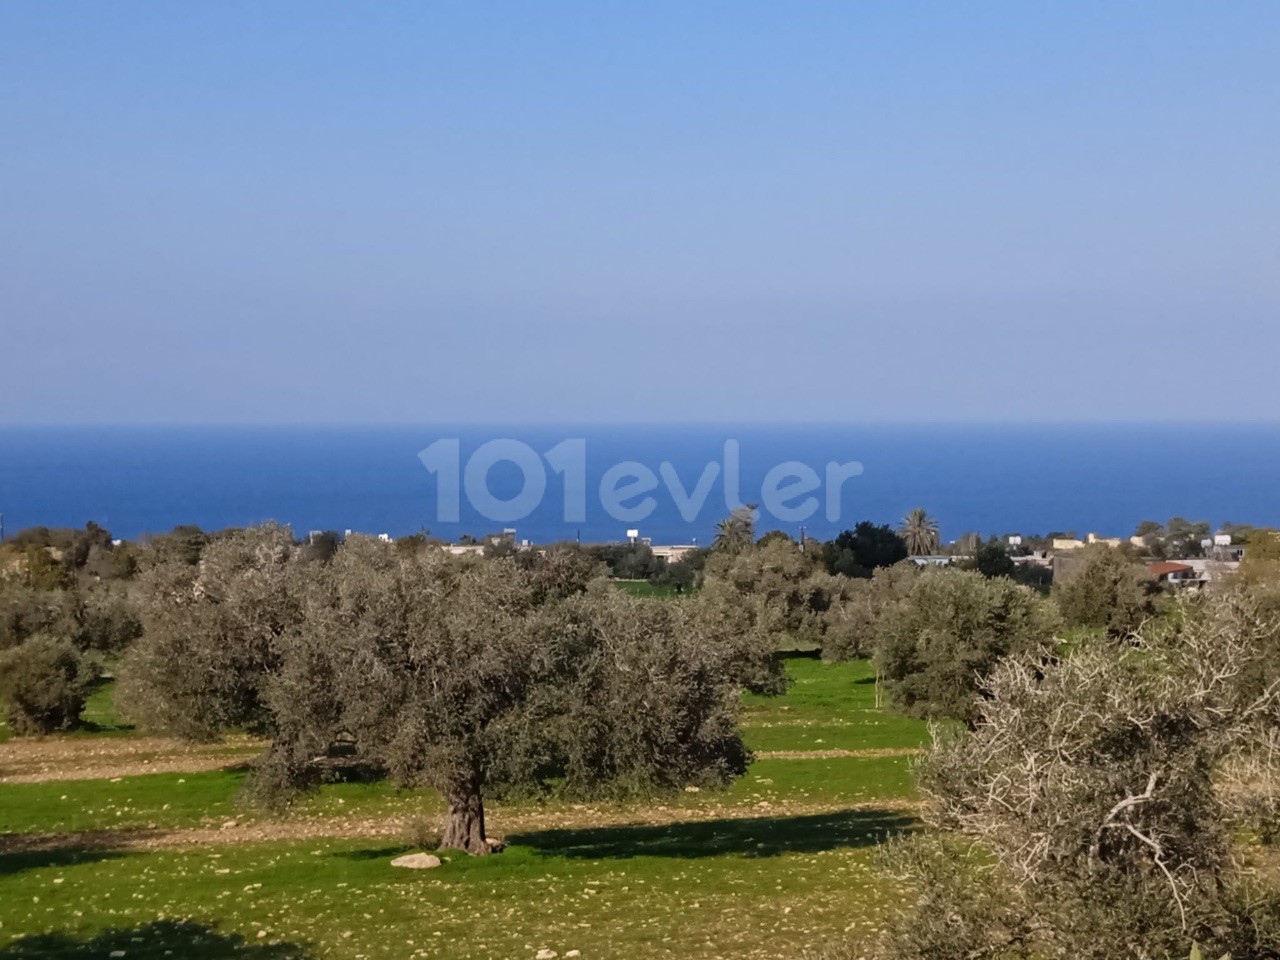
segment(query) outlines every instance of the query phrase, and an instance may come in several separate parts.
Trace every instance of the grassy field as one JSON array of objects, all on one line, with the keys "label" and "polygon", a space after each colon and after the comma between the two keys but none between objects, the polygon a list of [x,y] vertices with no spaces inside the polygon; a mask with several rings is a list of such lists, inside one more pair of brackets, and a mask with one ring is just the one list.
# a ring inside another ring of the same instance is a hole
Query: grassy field
[{"label": "grassy field", "polygon": [[654,584],[644,580],[631,580],[619,579],[612,581],[618,588],[634,596],[649,598],[657,598],[668,599],[677,597],[682,595],[673,584]]},{"label": "grassy field", "polygon": [[[900,893],[875,870],[874,846],[913,823],[909,752],[927,736],[923,724],[877,711],[869,667],[796,658],[787,663],[794,685],[784,698],[746,698],[745,735],[760,757],[729,791],[686,793],[643,804],[492,803],[491,831],[505,836],[509,848],[497,857],[450,856],[442,869],[418,872],[390,868],[389,859],[407,848],[397,837],[397,820],[441,809],[437,796],[376,784],[343,784],[327,787],[282,818],[240,809],[234,796],[245,774],[236,769],[87,780],[0,784],[0,960],[41,957],[212,958],[534,957],[542,949],[589,958],[792,957],[829,939],[869,937],[881,926]],[[22,835],[111,830],[86,838],[64,838],[35,851]],[[131,843],[132,831],[145,831],[155,842]]]}]

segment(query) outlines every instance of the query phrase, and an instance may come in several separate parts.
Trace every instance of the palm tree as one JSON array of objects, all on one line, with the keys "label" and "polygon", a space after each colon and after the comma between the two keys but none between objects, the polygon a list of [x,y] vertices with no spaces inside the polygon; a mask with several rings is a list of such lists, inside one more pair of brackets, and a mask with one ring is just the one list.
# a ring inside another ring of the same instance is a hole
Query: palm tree
[{"label": "palm tree", "polygon": [[906,543],[910,554],[914,556],[930,555],[936,552],[939,546],[939,528],[936,520],[928,515],[924,508],[916,508],[909,512],[903,520],[903,525],[899,531]]},{"label": "palm tree", "polygon": [[755,520],[755,504],[750,504],[733,510],[730,516],[719,522],[716,527],[717,531],[713,547],[727,552],[738,553],[750,547],[754,542]]}]

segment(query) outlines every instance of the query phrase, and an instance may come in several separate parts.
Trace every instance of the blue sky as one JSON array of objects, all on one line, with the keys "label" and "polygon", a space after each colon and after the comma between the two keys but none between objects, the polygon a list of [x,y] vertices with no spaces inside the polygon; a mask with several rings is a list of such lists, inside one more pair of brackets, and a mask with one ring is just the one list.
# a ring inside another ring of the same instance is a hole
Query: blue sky
[{"label": "blue sky", "polygon": [[1268,2],[498,3],[9,3],[0,4],[0,422],[666,421],[1280,419],[1280,268],[1280,3]]}]

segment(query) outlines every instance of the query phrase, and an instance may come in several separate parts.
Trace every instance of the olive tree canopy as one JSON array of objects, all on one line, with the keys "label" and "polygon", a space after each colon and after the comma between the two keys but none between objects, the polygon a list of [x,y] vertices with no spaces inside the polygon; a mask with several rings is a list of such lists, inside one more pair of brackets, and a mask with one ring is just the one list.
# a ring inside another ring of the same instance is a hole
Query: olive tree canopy
[{"label": "olive tree canopy", "polygon": [[1240,960],[1271,958],[1280,953],[1280,895],[1253,881],[1234,844],[1241,831],[1276,828],[1278,685],[1258,682],[1258,660],[1268,658],[1277,625],[1234,597],[1187,612],[1178,634],[1148,630],[1130,642],[1092,639],[1058,660],[1015,655],[994,668],[974,730],[942,738],[919,766],[926,820],[943,832],[905,845],[897,861],[918,891],[918,906],[891,935],[889,953],[905,960],[945,957],[1109,960],[1114,957],[1185,957],[1193,940]]},{"label": "olive tree canopy", "polygon": [[360,756],[384,769],[397,783],[437,787],[449,804],[443,846],[488,853],[483,800],[486,788],[515,787],[584,791],[673,788],[692,783],[723,784],[742,771],[748,758],[736,727],[740,689],[750,680],[776,669],[761,650],[720,621],[708,604],[660,602],[627,597],[595,577],[599,567],[568,550],[504,557],[454,557],[436,549],[405,551],[372,539],[353,536],[321,563],[301,559],[286,529],[265,528],[212,542],[194,567],[179,561],[159,565],[148,574],[147,631],[130,660],[128,688],[138,717],[186,736],[212,736],[236,726],[250,725],[268,735],[270,746],[252,782],[260,794],[284,797],[315,779],[320,759],[338,739],[353,741]]}]

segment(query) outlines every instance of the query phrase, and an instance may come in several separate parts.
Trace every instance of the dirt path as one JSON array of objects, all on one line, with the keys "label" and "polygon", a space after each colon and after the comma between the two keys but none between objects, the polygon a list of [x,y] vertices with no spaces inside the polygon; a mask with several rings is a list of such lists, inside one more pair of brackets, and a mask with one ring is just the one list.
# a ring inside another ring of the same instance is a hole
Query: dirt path
[{"label": "dirt path", "polygon": [[[69,833],[0,835],[0,854],[76,849],[113,850],[173,850],[201,846],[219,846],[259,842],[357,838],[401,840],[407,826],[405,817],[373,818],[297,818],[241,824],[232,820],[218,828],[100,830]],[[911,814],[920,806],[913,801],[895,800],[890,803],[786,803],[688,808],[602,809],[578,806],[555,810],[535,809],[493,810],[490,835],[498,839],[534,831],[655,826],[723,820],[805,816],[876,811],[888,814]]]},{"label": "dirt path", "polygon": [[247,762],[262,751],[262,742],[241,735],[213,744],[192,744],[159,737],[55,737],[15,740],[0,744],[0,784],[31,783],[68,780],[107,779],[152,773],[197,772],[218,769]]},{"label": "dirt path", "polygon": [[[53,737],[0,743],[0,784],[13,784],[114,778],[156,773],[193,773],[219,769],[246,763],[262,752],[264,743],[242,735],[213,744],[191,744],[159,737]],[[916,755],[921,751],[914,748],[851,750],[827,749],[792,751],[760,751],[755,755],[761,759],[800,759],[869,758]]]}]

